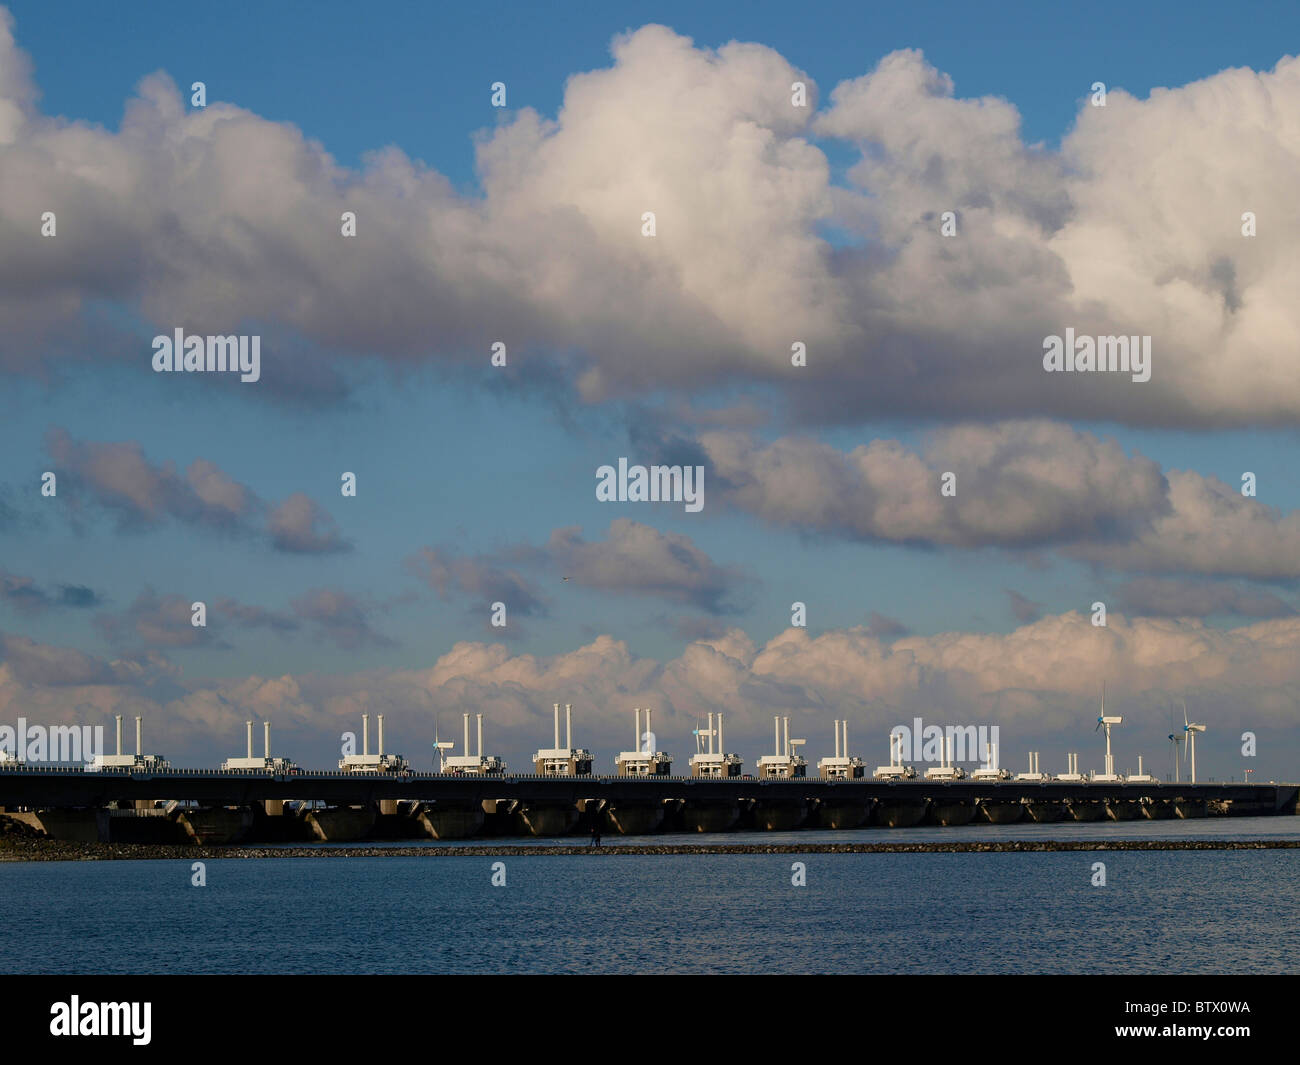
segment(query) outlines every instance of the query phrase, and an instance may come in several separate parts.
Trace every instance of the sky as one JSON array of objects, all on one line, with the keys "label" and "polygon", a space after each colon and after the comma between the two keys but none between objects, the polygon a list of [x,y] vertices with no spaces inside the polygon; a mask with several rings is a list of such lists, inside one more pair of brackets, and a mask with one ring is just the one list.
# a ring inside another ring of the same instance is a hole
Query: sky
[{"label": "sky", "polygon": [[[1120,769],[1168,768],[1184,710],[1208,728],[1197,743],[1200,776],[1295,780],[1300,662],[1300,515],[1296,177],[1300,176],[1300,15],[1292,5],[1000,5],[996,11],[950,4],[507,4],[473,14],[445,4],[226,5],[211,12],[140,3],[128,21],[97,5],[10,3],[0,16],[0,701],[0,722],[99,723],[141,714],[150,747],[191,766],[239,753],[245,719],[272,721],[280,754],[327,766],[363,711],[385,712],[389,743],[426,768],[434,731],[459,735],[462,712],[484,712],[488,746],[519,768],[549,739],[552,703],[574,704],[577,739],[609,770],[639,706],[654,707],[658,738],[684,772],[693,727],[712,709],[727,713],[729,744],[751,763],[768,748],[772,715],[789,715],[812,760],[831,751],[833,720],[848,718],[856,754],[883,762],[890,727],[910,720],[1001,726],[1003,763],[1063,770],[1068,750],[1100,770],[1095,722],[1104,679]],[[185,334],[259,337],[259,376],[154,371],[154,337]],[[704,503],[599,500],[597,470],[620,461],[700,468]],[[1047,371],[1044,342],[1069,335],[1150,337],[1150,373]]]}]

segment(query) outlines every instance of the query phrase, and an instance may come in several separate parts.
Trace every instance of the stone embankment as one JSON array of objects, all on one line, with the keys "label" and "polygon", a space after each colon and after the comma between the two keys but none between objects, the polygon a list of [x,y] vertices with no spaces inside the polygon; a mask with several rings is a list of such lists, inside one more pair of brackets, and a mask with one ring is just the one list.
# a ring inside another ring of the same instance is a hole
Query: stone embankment
[{"label": "stone embankment", "polygon": [[810,843],[802,844],[744,844],[622,845],[591,848],[588,844],[558,845],[390,846],[302,846],[270,847],[81,843],[57,841],[9,829],[0,833],[0,861],[151,860],[212,860],[246,858],[468,857],[590,856],[594,859],[630,855],[799,855],[877,853],[1021,853],[1064,851],[1190,851],[1300,849],[1300,839],[1201,840],[1070,840]]}]

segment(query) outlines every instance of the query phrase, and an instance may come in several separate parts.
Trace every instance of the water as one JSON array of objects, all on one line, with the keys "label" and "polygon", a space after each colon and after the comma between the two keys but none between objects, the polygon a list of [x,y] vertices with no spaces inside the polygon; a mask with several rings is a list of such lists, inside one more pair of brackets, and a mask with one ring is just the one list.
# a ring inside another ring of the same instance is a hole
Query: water
[{"label": "water", "polygon": [[[469,845],[463,858],[232,859],[207,862],[207,887],[190,887],[190,861],[0,863],[0,886],[7,918],[0,942],[0,971],[12,973],[589,973],[622,972],[1105,973],[1296,972],[1300,962],[1300,851],[1118,852],[931,854],[592,856],[477,857]],[[1272,838],[1293,833],[1293,818],[1110,825],[1109,838],[1154,838],[1148,830],[1203,836],[1221,832]],[[955,837],[1094,838],[1106,825],[970,827],[951,831]],[[790,833],[796,840],[942,838],[945,829],[912,832]],[[806,864],[807,887],[792,887],[791,865]],[[491,886],[492,863],[505,862],[506,887]],[[1106,863],[1107,886],[1091,886],[1095,861]]]}]

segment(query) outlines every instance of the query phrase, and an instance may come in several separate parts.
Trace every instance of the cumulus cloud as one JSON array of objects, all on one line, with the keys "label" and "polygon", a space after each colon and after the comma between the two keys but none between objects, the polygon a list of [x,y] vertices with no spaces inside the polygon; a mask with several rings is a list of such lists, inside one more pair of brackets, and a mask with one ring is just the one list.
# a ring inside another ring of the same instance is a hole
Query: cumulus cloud
[{"label": "cumulus cloud", "polygon": [[193,626],[193,598],[179,594],[160,595],[153,588],[145,588],[129,607],[122,611],[101,613],[95,617],[95,626],[106,640],[115,646],[174,649],[204,646],[228,650],[234,646],[229,639],[237,631],[263,628],[282,633],[294,631],[299,627],[298,618],[288,612],[271,610],[224,597],[205,604],[205,626]]},{"label": "cumulus cloud", "polygon": [[111,662],[68,648],[39,643],[27,637],[0,632],[0,671],[17,682],[39,688],[57,688],[96,685],[114,685],[131,683],[139,679],[139,670],[130,662]]},{"label": "cumulus cloud", "polygon": [[144,455],[139,443],[132,442],[82,442],[73,439],[63,428],[52,428],[47,435],[47,448],[63,478],[105,507],[116,513],[123,526],[155,526],[168,517],[185,523],[232,531],[248,516],[256,503],[253,496],[206,460],[195,460],[182,475],[171,461],[153,465]]},{"label": "cumulus cloud", "polygon": [[546,614],[548,600],[533,582],[512,569],[505,568],[488,556],[472,557],[456,556],[449,549],[424,547],[407,562],[408,568],[435,589],[443,599],[453,590],[476,601],[476,605],[504,602],[510,612],[525,616],[537,616]]},{"label": "cumulus cloud", "polygon": [[199,646],[230,650],[237,635],[260,630],[288,636],[308,628],[314,638],[348,651],[370,646],[391,647],[395,642],[373,628],[370,618],[386,609],[385,604],[372,602],[337,588],[321,587],[294,598],[286,609],[273,609],[223,596],[206,605],[206,626],[196,627],[192,624],[192,598],[179,594],[161,595],[147,587],[125,611],[99,614],[94,621],[101,634],[116,647],[181,649]]},{"label": "cumulus cloud", "polygon": [[[482,198],[459,197],[442,175],[416,165],[394,148],[372,154],[361,173],[346,172],[295,128],[216,101],[201,111],[188,111],[171,80],[159,73],[142,81],[117,133],[29,114],[0,159],[13,184],[0,224],[15,262],[47,261],[46,304],[11,299],[3,315],[13,327],[47,328],[99,298],[132,302],[154,323],[210,333],[250,319],[283,329],[262,349],[269,367],[280,339],[299,334],[331,348],[413,359],[434,347],[439,357],[457,359],[468,344],[481,348],[482,326],[545,348],[577,347],[593,353],[618,340],[621,358],[636,350],[672,361],[642,372],[630,361],[612,375],[593,357],[582,390],[593,397],[628,376],[693,378],[691,347],[709,334],[738,366],[747,358],[745,340],[730,334],[713,304],[722,302],[734,323],[760,311],[770,322],[809,295],[770,275],[758,286],[745,279],[758,245],[812,271],[824,248],[807,223],[828,210],[824,156],[793,135],[808,113],[789,106],[789,85],[797,73],[771,49],[737,43],[711,54],[659,26],[615,42],[616,66],[570,79],[563,110],[553,123],[525,110],[479,147]],[[38,203],[75,204],[76,222],[54,257],[27,234]],[[662,216],[656,255],[648,255],[639,233],[643,210]],[[339,256],[338,217],[348,209],[362,220],[346,256]],[[685,181],[682,162],[704,150],[709,164]],[[757,228],[742,216],[751,206],[778,214]],[[726,247],[729,269],[700,253]],[[95,167],[58,164],[93,156]],[[669,138],[683,151],[675,156],[661,150]]]},{"label": "cumulus cloud", "polygon": [[[1300,60],[1283,57],[1273,71],[1227,70],[1179,88],[1154,90],[1146,101],[1113,88],[1104,109],[1083,106],[1058,155],[1022,142],[1016,108],[999,98],[959,99],[950,78],[931,67],[917,51],[886,55],[869,75],[838,85],[816,129],[862,147],[862,160],[850,173],[858,189],[839,195],[839,211],[855,219],[862,239],[879,238],[890,253],[852,279],[872,296],[872,342],[842,350],[857,369],[836,365],[833,373],[854,378],[858,387],[845,390],[837,409],[864,402],[920,413],[1040,413],[1152,424],[1295,422],[1298,401],[1287,383],[1287,356],[1300,334],[1300,314],[1283,306],[1281,292],[1300,278],[1300,268],[1268,243],[1242,236],[1242,213],[1258,200],[1288,229],[1296,212],[1282,194],[1300,142],[1300,128],[1279,116],[1278,101],[1300,96]],[[1153,376],[1140,386],[1120,374],[1043,374],[1042,340],[1070,326],[1079,334],[1152,336]],[[937,214],[948,209],[958,214],[958,237],[942,237]]]},{"label": "cumulus cloud", "polygon": [[[1037,420],[958,426],[936,432],[921,453],[892,440],[877,440],[846,452],[810,438],[784,437],[768,443],[743,433],[707,432],[698,437],[714,483],[726,503],[772,523],[855,540],[941,547],[1054,548],[1071,557],[1128,571],[1188,572],[1269,580],[1300,577],[1300,513],[1286,513],[1239,493],[1215,478],[1186,471],[1163,472],[1157,463],[1138,454],[1129,455],[1116,443],[1056,422]],[[945,497],[939,490],[945,473],[955,474],[955,493]]]},{"label": "cumulus cloud", "polygon": [[341,535],[332,516],[302,492],[294,493],[270,509],[253,491],[204,458],[193,460],[182,475],[173,462],[152,463],[136,441],[98,442],[76,440],[58,426],[47,433],[47,449],[57,465],[56,472],[75,490],[59,498],[70,499],[74,514],[81,515],[88,500],[116,514],[121,529],[155,528],[169,519],[182,524],[224,532],[257,535],[257,521],[265,513],[265,533],[275,550],[306,555],[349,551],[352,545]]},{"label": "cumulus cloud", "polygon": [[[1292,190],[1300,127],[1288,119],[1300,97],[1300,60],[1283,58],[1272,71],[1229,70],[1139,99],[1113,88],[1106,109],[1084,107],[1059,153],[1023,143],[1016,107],[1000,98],[967,99],[917,51],[891,52],[865,74],[836,86],[819,113],[816,83],[768,46],[734,42],[711,51],[659,25],[616,37],[610,67],[572,75],[554,119],[522,109],[478,141],[479,191],[465,195],[394,147],[373,153],[358,172],[343,168],[297,128],[218,101],[191,111],[166,74],[145,77],[116,132],[40,115],[28,67],[6,15],[0,42],[0,365],[24,370],[79,347],[66,341],[101,304],[125,304],[159,328],[228,333],[239,322],[261,322],[268,375],[302,340],[337,356],[382,354],[395,362],[481,360],[484,335],[504,337],[521,363],[537,352],[565,365],[583,400],[694,391],[715,382],[777,383],[800,417],[841,420],[879,414],[1091,417],[1146,424],[1296,423],[1300,406],[1288,355],[1300,340],[1299,265],[1283,237],[1296,221]],[[1139,386],[1116,374],[1043,374],[1041,339],[1068,326],[1082,333],[1153,335],[1154,376]],[[861,153],[846,188],[837,187],[816,137]],[[52,203],[61,205],[59,240],[43,242],[30,222]],[[357,212],[358,234],[341,245],[336,221],[345,209]],[[795,339],[808,344],[809,367],[793,374],[788,355]],[[938,212],[958,212],[958,237],[939,235]],[[791,107],[792,81],[809,84],[812,107]],[[1242,211],[1257,212],[1260,236],[1240,236]],[[641,237],[643,212],[656,213],[656,237]],[[847,239],[834,247],[822,235],[830,223]],[[113,357],[146,360],[118,342]]]},{"label": "cumulus cloud", "polygon": [[266,525],[273,545],[277,550],[293,553],[308,554],[331,553],[350,550],[352,545],[342,537],[333,518],[321,507],[303,493],[299,492],[291,495],[269,512]]},{"label": "cumulus cloud", "polygon": [[1155,518],[1143,536],[1130,541],[1079,546],[1079,556],[1119,569],[1161,572],[1187,571],[1210,575],[1247,577],[1263,580],[1285,580],[1300,576],[1300,512],[1286,513],[1257,499],[1242,496],[1240,491],[1215,478],[1188,471],[1170,471],[1167,476],[1170,511]]},{"label": "cumulus cloud", "polygon": [[1295,606],[1268,590],[1222,581],[1191,580],[1141,577],[1126,582],[1119,588],[1119,604],[1126,613],[1154,616],[1203,618],[1218,615],[1231,615],[1260,618],[1282,617],[1298,613]]},{"label": "cumulus cloud", "polygon": [[662,531],[629,519],[613,520],[604,541],[584,541],[577,526],[553,531],[545,549],[555,567],[581,585],[611,591],[653,595],[718,614],[738,611],[736,601],[746,582],[757,582],[736,568],[719,566],[686,535]]},{"label": "cumulus cloud", "polygon": [[86,608],[99,605],[102,601],[98,593],[91,588],[81,585],[60,585],[53,589],[42,587],[32,578],[0,570],[0,600],[23,613],[39,613],[51,607]]},{"label": "cumulus cloud", "polygon": [[103,613],[96,617],[95,624],[105,639],[114,644],[122,644],[140,641],[146,646],[171,648],[188,647],[216,641],[215,629],[193,626],[192,621],[191,600],[181,595],[158,595],[152,588],[146,588],[126,610],[115,613]]},{"label": "cumulus cloud", "polygon": [[[82,714],[88,722],[114,712],[143,713],[173,750],[209,762],[236,740],[246,716],[271,718],[290,738],[299,760],[325,764],[336,755],[339,730],[356,729],[361,711],[384,712],[395,750],[426,751],[436,720],[453,729],[462,712],[484,712],[489,745],[518,759],[550,736],[550,704],[573,703],[576,741],[605,753],[619,748],[634,706],[653,706],[657,731],[670,751],[684,761],[694,721],[712,710],[726,712],[730,747],[751,758],[766,737],[771,713],[786,713],[829,747],[831,719],[849,717],[858,750],[882,752],[888,728],[919,714],[932,723],[1000,724],[1007,758],[1046,738],[1088,737],[1103,677],[1109,699],[1125,714],[1127,744],[1162,742],[1169,708],[1185,698],[1212,727],[1206,750],[1244,728],[1269,729],[1293,727],[1300,690],[1300,618],[1290,616],[1230,629],[1214,629],[1195,619],[1129,618],[1113,611],[1102,629],[1082,613],[1047,616],[1007,634],[956,632],[882,640],[863,626],[811,636],[803,629],[789,629],[760,645],[736,629],[696,641],[668,661],[640,657],[608,634],[556,655],[513,654],[502,644],[459,642],[427,668],[180,682],[155,661],[111,662],[13,636],[0,637],[0,719]],[[1222,747],[1225,767],[1236,764],[1235,747]]]},{"label": "cumulus cloud", "polygon": [[538,568],[552,579],[599,590],[653,596],[715,614],[733,613],[740,609],[748,586],[758,579],[738,568],[718,565],[686,535],[662,531],[627,518],[613,520],[603,540],[584,540],[578,526],[555,529],[541,549],[523,543],[473,557],[458,556],[446,549],[426,547],[408,561],[408,567],[445,597],[451,589],[482,602],[502,601],[511,609],[528,616],[545,613],[551,600],[513,566]]},{"label": "cumulus cloud", "polygon": [[[1118,444],[1054,423],[1035,421],[957,427],[937,433],[924,456],[892,440],[877,440],[846,453],[809,438],[786,437],[767,444],[745,434],[709,431],[698,438],[727,502],[773,522],[856,538],[963,546],[1029,546],[1113,535],[1139,526],[1164,505],[1163,481],[1158,464],[1140,457],[1129,458]],[[941,474],[955,473],[955,495],[941,495]]]},{"label": "cumulus cloud", "polygon": [[368,646],[393,647],[395,642],[371,627],[369,619],[378,607],[341,590],[332,588],[318,588],[294,599],[291,606],[297,616],[316,625],[318,639],[330,641],[342,649],[353,650]]}]

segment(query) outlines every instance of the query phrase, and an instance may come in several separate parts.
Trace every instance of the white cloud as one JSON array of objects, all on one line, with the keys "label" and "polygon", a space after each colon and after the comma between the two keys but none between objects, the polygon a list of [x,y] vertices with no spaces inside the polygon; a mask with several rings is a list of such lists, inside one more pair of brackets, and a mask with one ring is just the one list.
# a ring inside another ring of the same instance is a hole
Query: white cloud
[{"label": "white cloud", "polygon": [[87,724],[114,712],[145,713],[158,745],[202,761],[237,744],[241,722],[250,715],[275,721],[279,745],[307,762],[332,757],[340,731],[357,730],[361,711],[384,712],[394,748],[422,758],[438,718],[445,732],[457,730],[461,712],[484,712],[491,746],[521,753],[550,737],[552,702],[574,704],[575,740],[608,757],[623,741],[633,706],[652,706],[660,738],[684,761],[693,722],[714,710],[727,714],[729,746],[754,757],[773,713],[788,713],[815,735],[829,736],[831,719],[848,716],[860,750],[882,750],[888,728],[919,713],[931,722],[1000,724],[1009,752],[1028,737],[1088,736],[1103,677],[1134,738],[1163,738],[1169,706],[1185,698],[1219,735],[1241,728],[1292,727],[1300,688],[1300,618],[1292,616],[1221,630],[1190,619],[1109,617],[1106,628],[1093,627],[1089,616],[1074,612],[1043,618],[1005,634],[958,632],[880,639],[865,626],[815,635],[789,628],[760,646],[738,630],[690,645],[668,662],[639,657],[610,635],[553,657],[511,653],[502,644],[459,643],[426,669],[175,683],[158,664],[112,663],[15,637],[0,639],[0,719],[61,720],[81,714]]},{"label": "white cloud", "polygon": [[[1037,420],[956,426],[934,432],[921,454],[893,440],[877,440],[846,452],[812,439],[785,436],[767,444],[748,434],[720,431],[698,436],[716,492],[728,504],[772,523],[857,540],[968,548],[1051,547],[1068,556],[1127,571],[1182,572],[1272,580],[1300,578],[1300,513],[1284,513],[1213,478],[1187,471],[1163,472],[1157,463],[1138,454],[1128,455],[1117,443],[1059,423]],[[955,473],[955,495],[941,495],[941,476]]]},{"label": "white cloud", "polygon": [[[296,128],[218,101],[192,112],[164,74],[144,78],[117,133],[38,115],[25,59],[6,31],[0,42],[0,272],[17,279],[0,300],[1,362],[13,370],[66,350],[101,300],[125,302],[159,327],[228,332],[244,320],[265,323],[264,364],[274,380],[298,334],[336,353],[381,354],[397,361],[486,359],[487,341],[504,337],[522,361],[537,351],[566,366],[586,401],[744,381],[775,384],[802,417],[1056,415],[1155,424],[1295,423],[1300,416],[1290,357],[1300,339],[1300,262],[1290,252],[1300,140],[1300,60],[1282,59],[1274,71],[1231,70],[1139,100],[1113,89],[1105,109],[1084,106],[1059,155],[1023,143],[1015,106],[994,98],[967,100],[916,51],[890,53],[870,73],[837,86],[822,113],[790,106],[790,82],[809,79],[770,47],[736,43],[709,51],[658,25],[615,39],[611,67],[572,76],[554,120],[521,110],[480,140],[481,195],[466,196],[392,147],[371,155],[359,173],[341,167]],[[1153,335],[1153,379],[1144,385],[1117,375],[1044,375],[1041,339],[1068,326],[1088,332]],[[810,138],[848,140],[863,152],[850,189],[832,187],[827,159]],[[33,220],[58,207],[61,236],[43,241]],[[938,236],[939,212],[959,212],[960,236]],[[857,239],[835,248],[821,236],[828,221]],[[808,368],[789,366],[791,341],[809,344]],[[341,211],[357,212],[358,236],[339,236]],[[1259,237],[1240,236],[1242,211],[1257,212]],[[658,236],[640,236],[642,212],[656,212]],[[281,367],[280,388],[307,385]],[[118,342],[96,348],[136,358]]]}]

